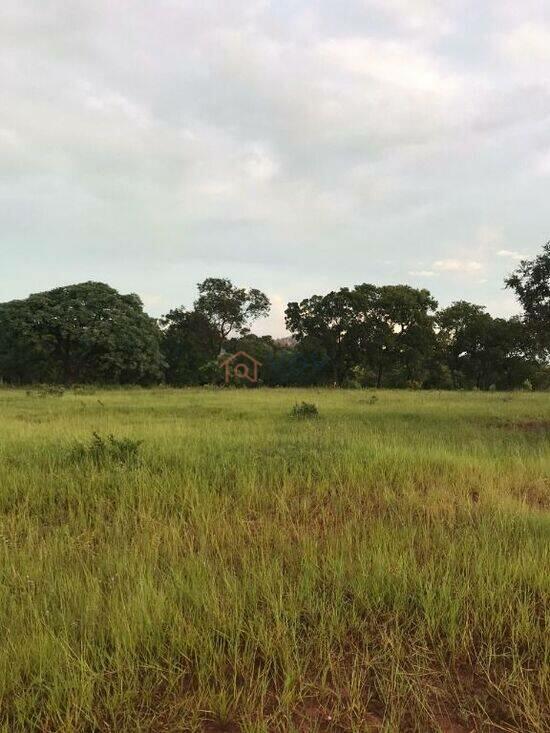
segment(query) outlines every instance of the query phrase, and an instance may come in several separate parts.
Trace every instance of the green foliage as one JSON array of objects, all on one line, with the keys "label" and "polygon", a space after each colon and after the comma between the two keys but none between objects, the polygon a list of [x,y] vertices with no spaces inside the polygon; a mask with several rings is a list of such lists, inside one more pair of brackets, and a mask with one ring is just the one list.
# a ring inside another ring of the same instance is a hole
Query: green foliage
[{"label": "green foliage", "polygon": [[298,303],[289,303],[286,312],[286,326],[300,343],[307,338],[314,339],[325,349],[331,364],[334,385],[341,385],[357,366],[373,374],[375,385],[379,388],[385,380],[397,386],[404,386],[408,380],[423,378],[435,347],[431,313],[438,305],[427,290],[418,290],[405,285],[377,287],[366,283],[351,289],[343,288],[323,296],[315,295]]},{"label": "green foliage", "polygon": [[138,452],[143,441],[129,438],[118,438],[111,434],[103,437],[94,431],[91,438],[87,443],[77,442],[71,450],[70,455],[71,459],[76,462],[88,461],[98,466],[104,465],[110,463],[129,465],[136,465],[138,461]]},{"label": "green foliage", "polygon": [[530,336],[519,319],[492,318],[482,306],[460,301],[439,312],[436,317],[439,328],[438,338],[441,344],[442,352],[446,357],[453,376],[453,383],[456,388],[479,389],[488,389],[493,383],[497,389],[511,389],[520,387],[524,381],[538,371],[539,365],[531,354]]},{"label": "green foliage", "polygon": [[225,341],[232,332],[237,332],[242,335],[247,333],[249,325],[258,318],[268,315],[270,310],[270,302],[266,295],[259,290],[254,288],[248,290],[234,286],[229,279],[219,278],[208,278],[197,285],[199,296],[194,305],[196,311],[203,314],[216,331],[219,351]]},{"label": "green foliage", "polygon": [[297,418],[304,419],[317,418],[319,414],[317,406],[313,403],[303,401],[300,403],[296,403],[293,407],[291,412],[291,416]]},{"label": "green foliage", "polygon": [[106,383],[149,383],[161,380],[163,364],[159,346],[160,333],[155,321],[143,312],[142,303],[137,295],[122,295],[104,283],[86,282],[32,295],[25,300],[0,304],[0,376],[14,382],[44,382],[68,384],[89,382]]},{"label": "green foliage", "polygon": [[211,381],[216,376],[209,365],[215,361],[219,348],[217,331],[204,314],[197,311],[187,311],[183,308],[178,308],[171,311],[161,319],[161,323],[163,334],[161,346],[166,365],[165,375],[167,383],[179,386],[199,384]]},{"label": "green foliage", "polygon": [[524,318],[493,318],[484,307],[460,300],[441,310],[429,291],[400,284],[379,286],[366,283],[289,303],[285,312],[286,324],[293,337],[279,340],[251,334],[249,328],[255,319],[268,314],[270,305],[266,295],[254,288],[236,288],[228,278],[208,278],[198,285],[199,294],[192,311],[176,307],[157,322],[145,314],[137,295],[121,295],[103,283],[85,282],[29,296],[26,300],[0,304],[0,384],[60,384],[145,385],[165,379],[169,385],[186,386],[223,383],[223,374],[218,361],[220,353],[246,352],[261,362],[259,386],[293,386],[334,385],[349,388],[387,387],[421,389],[520,389],[528,381],[536,391],[550,388],[549,268],[550,242],[536,260],[523,262],[506,284],[517,292],[525,311]]},{"label": "green foliage", "polygon": [[343,288],[338,291],[333,291],[324,296],[315,295],[298,303],[294,302],[289,303],[285,312],[286,326],[299,343],[306,339],[315,340],[325,351],[332,367],[332,377],[334,384],[340,385],[354,361],[356,339],[352,331],[357,317],[353,293],[347,288]]},{"label": "green foliage", "polygon": [[526,322],[531,327],[539,346],[546,354],[550,354],[550,241],[543,246],[542,253],[531,260],[523,260],[515,272],[507,278],[505,282],[506,286],[514,291],[524,310]]},{"label": "green foliage", "polygon": [[269,313],[270,305],[266,295],[253,288],[248,290],[234,287],[230,280],[217,278],[209,278],[198,284],[199,296],[194,305],[194,310],[188,311],[182,307],[172,310],[160,320],[163,333],[162,350],[166,363],[166,379],[168,383],[178,386],[211,383],[218,383],[223,380],[216,358],[224,346],[226,351],[232,351],[226,342],[231,333],[247,334],[249,325],[256,319]]}]

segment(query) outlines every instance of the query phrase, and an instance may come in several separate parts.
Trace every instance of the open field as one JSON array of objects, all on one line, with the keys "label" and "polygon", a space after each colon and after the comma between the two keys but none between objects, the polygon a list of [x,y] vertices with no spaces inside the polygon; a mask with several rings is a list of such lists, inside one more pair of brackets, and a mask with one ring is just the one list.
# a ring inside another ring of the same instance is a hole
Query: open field
[{"label": "open field", "polygon": [[[69,392],[59,396],[4,389],[0,399],[0,731],[239,731],[243,733],[281,731],[518,731],[545,733],[550,727],[550,394],[379,392],[322,390],[133,390]],[[92,432],[143,441],[134,457],[131,445],[91,444]],[[316,402],[321,416],[308,421],[289,417],[294,402]]]}]

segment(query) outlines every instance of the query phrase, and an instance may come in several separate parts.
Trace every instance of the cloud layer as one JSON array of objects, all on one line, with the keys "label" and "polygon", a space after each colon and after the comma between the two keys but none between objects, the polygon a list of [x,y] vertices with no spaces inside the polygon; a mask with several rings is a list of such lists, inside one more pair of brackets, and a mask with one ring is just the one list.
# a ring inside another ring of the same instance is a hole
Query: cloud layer
[{"label": "cloud layer", "polygon": [[1,240],[0,301],[75,280],[101,279],[125,291],[138,291],[152,314],[194,299],[194,283],[208,275],[230,276],[239,284],[265,288],[276,304],[272,318],[259,328],[281,334],[284,302],[361,281],[405,282],[430,288],[442,304],[459,297],[487,304],[494,313],[513,313],[515,304],[501,282],[520,257],[533,255],[548,236],[547,193],[550,177],[550,12],[542,2],[401,0],[318,0],[204,0],[200,3],[183,0],[94,0],[4,0],[1,25],[0,208]]}]

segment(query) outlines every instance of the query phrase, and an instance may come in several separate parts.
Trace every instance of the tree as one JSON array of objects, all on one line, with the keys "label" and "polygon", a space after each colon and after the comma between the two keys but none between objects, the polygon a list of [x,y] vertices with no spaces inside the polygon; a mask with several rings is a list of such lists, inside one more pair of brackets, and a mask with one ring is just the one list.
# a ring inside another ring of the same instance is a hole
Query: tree
[{"label": "tree", "polygon": [[194,305],[196,311],[205,315],[217,332],[218,352],[220,352],[225,341],[231,333],[236,332],[243,336],[248,332],[250,324],[257,319],[268,315],[270,310],[270,302],[266,295],[256,288],[247,289],[234,287],[229,279],[217,278],[208,278],[198,285],[199,296]]},{"label": "tree", "polygon": [[464,301],[458,301],[437,313],[436,320],[438,327],[438,336],[452,375],[454,388],[479,386],[480,373],[477,366],[478,354],[481,350],[484,336],[490,324],[491,317],[485,311],[485,307]]},{"label": "tree", "polygon": [[50,376],[45,368],[43,355],[36,342],[28,336],[27,330],[29,317],[25,301],[12,301],[0,304],[0,382],[6,380],[12,383],[31,383],[37,381],[50,381]]},{"label": "tree", "polygon": [[[144,313],[141,301],[136,294],[122,295],[107,285],[95,281],[62,287],[29,296],[26,300],[0,304],[0,321],[4,334],[0,347],[0,368],[10,381],[47,381],[68,383],[82,382],[145,383],[161,380],[163,363],[159,347],[160,332],[155,321]],[[31,367],[26,367],[23,360],[29,358]]]},{"label": "tree", "polygon": [[532,260],[522,260],[519,266],[505,281],[506,287],[514,290],[524,310],[526,325],[532,329],[536,335],[540,347],[547,355],[550,351],[550,241],[543,246],[543,252]]},{"label": "tree", "polygon": [[196,311],[187,311],[184,307],[173,309],[160,320],[163,331],[162,350],[166,363],[166,379],[168,383],[180,386],[202,383],[206,365],[215,360],[219,350],[218,345],[218,332],[203,313]]},{"label": "tree", "polygon": [[455,387],[487,389],[493,384],[500,389],[510,389],[520,387],[526,379],[536,379],[539,368],[536,360],[532,358],[528,332],[519,318],[493,318],[486,312],[484,307],[459,300],[437,314],[437,321],[439,328],[439,338],[445,353]]},{"label": "tree", "polygon": [[290,301],[285,312],[286,326],[299,343],[307,339],[316,343],[324,349],[331,365],[334,385],[341,384],[353,363],[353,358],[356,346],[354,328],[357,317],[356,301],[349,288],[342,288],[338,291],[333,291],[323,296],[315,295],[298,303]]},{"label": "tree", "polygon": [[419,290],[403,285],[378,287],[365,283],[351,290],[346,287],[323,296],[315,295],[298,303],[289,303],[286,312],[286,325],[300,344],[306,339],[313,340],[324,349],[332,367],[333,382],[338,385],[343,383],[354,367],[360,366],[362,370],[372,375],[373,382],[380,388],[385,376],[391,372],[391,385],[423,380],[427,360],[435,346],[431,312],[438,305],[427,290]]},{"label": "tree", "polygon": [[390,385],[395,386],[423,382],[427,374],[428,363],[432,356],[435,348],[435,341],[432,312],[437,308],[437,303],[428,290],[413,288],[407,285],[391,285],[378,287],[368,284],[356,286],[355,292],[359,300],[361,312],[358,329],[358,337],[364,364],[372,366],[376,374],[376,386],[381,387],[385,377],[390,377]]}]

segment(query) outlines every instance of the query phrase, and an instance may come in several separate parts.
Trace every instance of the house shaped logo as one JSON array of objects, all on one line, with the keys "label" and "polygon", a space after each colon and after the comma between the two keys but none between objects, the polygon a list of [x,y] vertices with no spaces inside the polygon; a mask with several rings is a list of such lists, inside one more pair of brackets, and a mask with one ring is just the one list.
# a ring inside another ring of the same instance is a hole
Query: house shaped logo
[{"label": "house shaped logo", "polygon": [[255,385],[258,381],[258,370],[262,363],[242,350],[235,354],[227,357],[219,366],[225,370],[225,383],[229,384],[231,379],[238,380],[244,379]]}]

